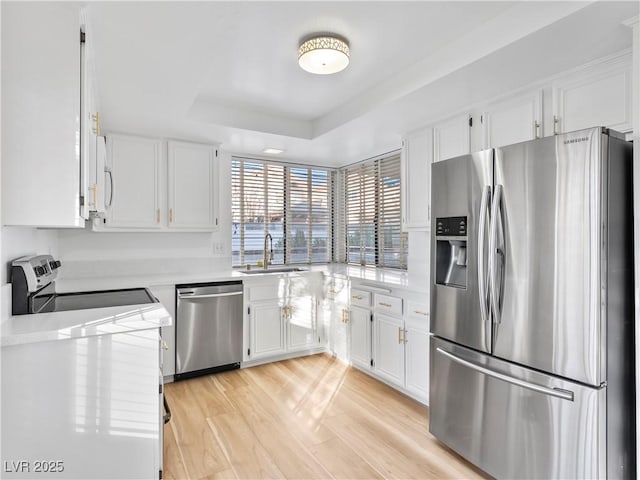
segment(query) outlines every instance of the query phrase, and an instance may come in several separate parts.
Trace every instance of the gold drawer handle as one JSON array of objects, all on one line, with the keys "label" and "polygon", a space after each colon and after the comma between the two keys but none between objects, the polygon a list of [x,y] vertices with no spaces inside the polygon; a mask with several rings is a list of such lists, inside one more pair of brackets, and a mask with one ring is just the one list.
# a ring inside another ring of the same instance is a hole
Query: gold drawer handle
[{"label": "gold drawer handle", "polygon": [[418,310],[414,310],[414,313],[417,314],[421,315],[428,316],[428,313],[423,311]]},{"label": "gold drawer handle", "polygon": [[381,302],[377,303],[381,306],[388,307],[388,308],[392,307],[392,305],[387,303]]},{"label": "gold drawer handle", "polygon": [[363,299],[363,296],[357,295],[352,295],[352,299],[361,300]]}]

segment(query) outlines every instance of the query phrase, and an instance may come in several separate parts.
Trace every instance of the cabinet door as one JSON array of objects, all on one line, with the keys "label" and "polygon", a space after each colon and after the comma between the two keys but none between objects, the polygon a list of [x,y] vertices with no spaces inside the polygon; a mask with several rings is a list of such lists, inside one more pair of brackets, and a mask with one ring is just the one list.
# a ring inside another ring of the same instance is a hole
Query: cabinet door
[{"label": "cabinet door", "polygon": [[376,373],[390,381],[400,386],[404,386],[404,335],[402,319],[375,313],[374,320],[374,326],[375,330],[374,339],[374,365]]},{"label": "cabinet door", "polygon": [[290,298],[288,307],[285,311],[287,315],[288,339],[287,350],[290,351],[302,350],[312,348],[319,344],[318,331],[317,333],[315,314],[315,297],[311,295],[302,295],[304,296]]},{"label": "cabinet door", "polygon": [[162,151],[162,144],[161,140],[117,135],[108,135],[107,140],[107,163],[111,178],[111,190],[107,204],[105,226],[110,227],[149,228],[160,228],[162,224],[163,213],[160,208],[161,192],[160,186],[163,174]]},{"label": "cabinet door", "polygon": [[428,403],[429,385],[429,345],[428,322],[428,316],[425,315],[427,320],[415,318],[409,314],[405,320],[405,388],[417,397]]},{"label": "cabinet door", "polygon": [[285,352],[285,336],[284,331],[285,327],[281,307],[277,302],[264,302],[260,303],[251,303],[250,308],[251,350],[250,355],[251,359],[266,357],[283,353]]},{"label": "cabinet door", "polygon": [[470,153],[469,121],[470,117],[468,114],[460,115],[439,123],[433,126],[433,161],[435,162],[451,158]]},{"label": "cabinet door", "polygon": [[582,72],[577,75],[554,82],[553,92],[554,133],[563,133],[596,126],[605,126],[621,132],[629,132],[632,128],[632,117],[631,62],[627,55]]},{"label": "cabinet door", "polygon": [[339,358],[345,361],[349,361],[349,311],[348,307],[349,297],[349,287],[347,279],[337,278],[332,278],[328,285],[325,295],[325,310],[330,311],[330,329],[329,346],[331,351]]},{"label": "cabinet door", "polygon": [[505,100],[498,103],[491,104],[482,115],[482,120],[484,135],[483,148],[494,148],[534,139],[542,136],[542,89],[530,93]]},{"label": "cabinet door", "polygon": [[79,4],[68,2],[2,2],[2,221],[4,225],[55,227],[84,227],[84,219],[81,215],[80,171],[82,158],[79,146],[80,136],[81,57]]},{"label": "cabinet door", "polygon": [[168,141],[168,194],[169,198],[168,225],[171,228],[200,229],[212,230],[216,228],[218,223],[217,212],[217,191],[215,184],[217,177],[217,150],[215,146],[175,141]]},{"label": "cabinet door", "polygon": [[431,162],[433,154],[433,136],[432,129],[426,129],[409,135],[404,139],[401,158],[402,212],[402,226],[404,230],[427,230],[430,223],[430,181]]},{"label": "cabinet door", "polygon": [[372,342],[371,333],[371,310],[352,306],[350,312],[349,318],[350,328],[350,359],[352,364],[360,366],[364,368],[369,369],[371,365],[372,356],[371,355],[371,346]]},{"label": "cabinet door", "polygon": [[154,286],[149,288],[151,292],[162,304],[172,317],[172,326],[161,327],[161,331],[163,343],[163,347],[166,348],[163,352],[163,376],[173,376],[175,373],[175,318],[176,296],[175,285],[166,285],[164,286]]}]

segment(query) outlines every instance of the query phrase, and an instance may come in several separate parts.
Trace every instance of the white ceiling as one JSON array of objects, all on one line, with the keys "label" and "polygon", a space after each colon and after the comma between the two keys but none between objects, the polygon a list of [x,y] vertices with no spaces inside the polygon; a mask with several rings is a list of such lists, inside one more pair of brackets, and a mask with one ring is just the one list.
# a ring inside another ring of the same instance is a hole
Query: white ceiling
[{"label": "white ceiling", "polygon": [[[277,158],[338,166],[399,148],[401,134],[464,106],[630,46],[632,32],[619,22],[638,13],[638,2],[362,2],[250,2],[228,2],[93,2],[89,4],[90,32],[94,41],[100,106],[105,130],[223,143],[221,148],[236,153],[261,156],[265,147],[283,148],[286,152]],[[352,56],[349,68],[334,76],[314,76],[297,67],[297,48],[301,38],[315,32],[334,32],[349,39]]]}]

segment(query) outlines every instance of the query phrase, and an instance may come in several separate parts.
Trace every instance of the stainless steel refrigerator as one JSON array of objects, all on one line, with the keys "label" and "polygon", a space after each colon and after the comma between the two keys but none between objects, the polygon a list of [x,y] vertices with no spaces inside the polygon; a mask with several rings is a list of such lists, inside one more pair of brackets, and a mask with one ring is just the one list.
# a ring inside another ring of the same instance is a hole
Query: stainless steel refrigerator
[{"label": "stainless steel refrigerator", "polygon": [[497,148],[432,164],[431,304],[430,431],[441,441],[491,475],[498,478],[635,478],[635,424],[633,276],[632,148],[622,135],[604,128],[594,128]]}]

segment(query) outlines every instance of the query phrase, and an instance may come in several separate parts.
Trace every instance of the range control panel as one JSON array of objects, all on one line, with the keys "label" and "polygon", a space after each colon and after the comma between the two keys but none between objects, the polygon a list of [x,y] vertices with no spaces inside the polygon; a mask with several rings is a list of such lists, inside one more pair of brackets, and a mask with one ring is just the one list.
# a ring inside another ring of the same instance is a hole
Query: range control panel
[{"label": "range control panel", "polygon": [[460,216],[458,217],[442,217],[436,218],[436,236],[467,236],[467,216]]}]

